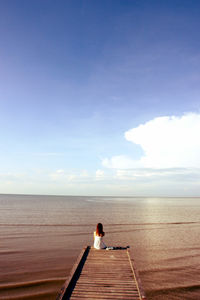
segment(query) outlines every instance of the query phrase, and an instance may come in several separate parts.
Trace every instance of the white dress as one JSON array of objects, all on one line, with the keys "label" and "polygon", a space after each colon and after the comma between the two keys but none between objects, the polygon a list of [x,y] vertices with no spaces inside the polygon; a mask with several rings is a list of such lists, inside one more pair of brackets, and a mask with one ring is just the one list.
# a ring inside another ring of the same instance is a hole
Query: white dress
[{"label": "white dress", "polygon": [[106,246],[104,242],[103,243],[103,238],[104,237],[95,235],[94,242],[94,248],[97,249],[102,249],[106,248]]}]

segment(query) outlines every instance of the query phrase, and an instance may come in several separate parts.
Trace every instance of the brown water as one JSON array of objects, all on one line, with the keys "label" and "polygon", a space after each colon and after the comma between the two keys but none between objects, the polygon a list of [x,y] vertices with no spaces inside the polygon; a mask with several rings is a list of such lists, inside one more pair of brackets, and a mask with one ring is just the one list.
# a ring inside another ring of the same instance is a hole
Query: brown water
[{"label": "brown water", "polygon": [[200,299],[200,246],[199,242],[200,230],[200,198],[121,198],[99,197],[72,197],[42,196],[0,195],[0,300],[16,299],[20,300],[27,299],[47,300],[55,299],[58,292],[69,273],[77,256],[83,247],[92,244],[93,234],[97,222],[103,222],[105,234],[105,241],[108,246],[123,246],[130,245],[132,255],[138,268],[144,289],[149,300]]}]

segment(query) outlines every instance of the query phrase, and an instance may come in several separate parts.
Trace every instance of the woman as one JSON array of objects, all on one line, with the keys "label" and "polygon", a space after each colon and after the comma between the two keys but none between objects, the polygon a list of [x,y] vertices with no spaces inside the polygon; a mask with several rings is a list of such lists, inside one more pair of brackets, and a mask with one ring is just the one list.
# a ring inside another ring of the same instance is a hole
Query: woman
[{"label": "woman", "polygon": [[100,223],[98,223],[96,229],[96,231],[94,233],[94,248],[97,249],[105,249],[106,247],[105,243],[103,241],[103,237],[105,234],[103,231],[103,225]]}]

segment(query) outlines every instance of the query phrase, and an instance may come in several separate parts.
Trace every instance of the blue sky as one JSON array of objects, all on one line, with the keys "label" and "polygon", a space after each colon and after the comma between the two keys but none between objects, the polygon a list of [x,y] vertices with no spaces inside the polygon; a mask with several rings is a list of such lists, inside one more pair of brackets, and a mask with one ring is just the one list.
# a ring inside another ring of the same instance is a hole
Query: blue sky
[{"label": "blue sky", "polygon": [[200,196],[200,160],[198,156],[200,149],[199,135],[200,121],[200,1],[130,1],[126,0],[86,1],[74,1],[0,0],[0,193],[68,194],[79,195],[168,196]]}]

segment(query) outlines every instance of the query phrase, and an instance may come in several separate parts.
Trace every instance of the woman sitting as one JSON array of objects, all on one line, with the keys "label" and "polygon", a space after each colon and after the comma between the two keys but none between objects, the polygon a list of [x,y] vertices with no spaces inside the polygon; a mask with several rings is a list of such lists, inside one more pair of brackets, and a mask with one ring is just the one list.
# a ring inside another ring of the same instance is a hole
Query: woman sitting
[{"label": "woman sitting", "polygon": [[100,223],[98,223],[96,229],[96,231],[94,233],[94,248],[99,250],[100,249],[105,249],[107,248],[104,242],[103,241],[103,237],[105,234],[103,231],[103,225]]}]

